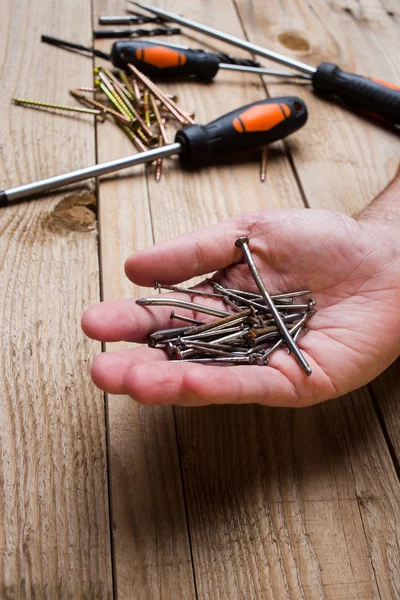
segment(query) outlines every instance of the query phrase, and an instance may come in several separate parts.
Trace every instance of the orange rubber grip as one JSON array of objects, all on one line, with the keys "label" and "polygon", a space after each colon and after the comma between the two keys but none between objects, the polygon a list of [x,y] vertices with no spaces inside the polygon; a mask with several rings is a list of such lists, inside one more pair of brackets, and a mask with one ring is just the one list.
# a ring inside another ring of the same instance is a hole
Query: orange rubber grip
[{"label": "orange rubber grip", "polygon": [[236,131],[241,132],[245,132],[268,131],[283,121],[290,116],[290,109],[286,104],[282,103],[283,104],[271,104],[266,106],[258,105],[253,106],[242,113],[233,120],[233,125]]},{"label": "orange rubber grip", "polygon": [[307,119],[307,110],[303,101],[297,97],[286,97],[262,100],[237,109],[204,126],[194,125],[184,128],[178,132],[175,139],[182,145],[181,160],[184,164],[196,165],[197,163],[212,162],[217,155],[229,154],[234,151],[242,151],[263,146],[281,139],[294,132],[304,125]]},{"label": "orange rubber grip", "polygon": [[136,49],[135,55],[137,60],[161,69],[181,66],[185,64],[187,59],[185,55],[177,50],[163,46],[149,46]]},{"label": "orange rubber grip", "polygon": [[376,78],[370,78],[371,80],[376,82],[388,88],[396,90],[400,90],[400,86],[395,85],[391,83],[389,83],[383,80]]}]

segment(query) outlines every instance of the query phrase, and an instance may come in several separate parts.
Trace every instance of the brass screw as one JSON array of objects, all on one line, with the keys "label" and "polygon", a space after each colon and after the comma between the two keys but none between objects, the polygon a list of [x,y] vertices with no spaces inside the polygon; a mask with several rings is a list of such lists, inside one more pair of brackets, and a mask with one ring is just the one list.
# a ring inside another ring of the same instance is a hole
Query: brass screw
[{"label": "brass screw", "polygon": [[157,104],[154,97],[152,93],[150,93],[149,96],[151,105],[153,109],[154,114],[162,136],[164,143],[167,144],[169,143],[166,132],[165,126],[165,122],[161,117]]},{"label": "brass screw", "polygon": [[129,69],[140,79],[149,90],[153,92],[153,93],[167,109],[179,122],[183,124],[185,123],[185,119],[180,113],[176,111],[167,99],[155,84],[150,80],[133,65],[132,64],[128,64]]},{"label": "brass screw", "polygon": [[80,107],[68,106],[67,105],[55,104],[41,101],[31,100],[20,98],[13,98],[11,101],[18,105],[28,106],[32,107],[66,111],[71,112],[75,112],[96,115],[102,115],[104,112],[104,110],[97,110]]},{"label": "brass screw", "polygon": [[[158,158],[156,162],[156,166],[155,177],[156,182],[159,182],[161,178],[162,172],[162,159],[160,158]],[[162,147],[163,145],[163,139],[161,135],[159,137],[159,147]]]},{"label": "brass screw", "polygon": [[153,138],[153,133],[149,127],[150,123],[145,122],[132,104],[128,96],[121,86],[120,82],[116,78],[108,69],[104,71],[109,79],[112,88],[114,88],[115,94],[117,98],[120,102],[124,103],[132,118],[137,120],[142,128],[147,137]]},{"label": "brass screw", "polygon": [[124,115],[99,102],[88,97],[76,90],[71,90],[69,93],[79,101],[84,102],[97,108],[104,112],[108,113],[112,115],[119,120],[126,124],[130,124],[130,119]]},{"label": "brass screw", "polygon": [[147,89],[144,92],[143,106],[145,122],[148,126],[150,125],[150,121],[149,104],[149,93]]},{"label": "brass screw", "polygon": [[111,98],[114,98],[114,106],[118,105],[121,112],[131,119],[133,120],[134,116],[127,106],[123,99],[115,88],[111,82],[102,70],[98,70],[98,76],[100,80],[100,88],[108,97],[112,102]]},{"label": "brass screw", "polygon": [[118,111],[122,113],[128,118],[131,120],[125,109],[123,108],[117,99],[113,94],[103,82],[99,81],[99,87],[103,93],[107,96],[110,101]]}]

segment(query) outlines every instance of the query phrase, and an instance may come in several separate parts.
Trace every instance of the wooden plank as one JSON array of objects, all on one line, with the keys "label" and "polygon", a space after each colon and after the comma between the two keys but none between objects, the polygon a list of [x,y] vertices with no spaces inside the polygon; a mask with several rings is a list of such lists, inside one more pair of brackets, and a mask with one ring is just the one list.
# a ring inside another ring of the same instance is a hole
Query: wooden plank
[{"label": "wooden plank", "polygon": [[[195,597],[192,567],[173,412],[172,407],[144,407],[125,397],[112,396],[108,403],[111,490],[116,590],[119,599],[180,598],[187,600]],[[123,265],[126,258],[132,253],[153,243],[152,221],[145,167],[141,167],[115,174],[99,184],[99,216],[101,249],[102,295],[104,300],[144,295],[146,291],[131,285],[124,274]],[[132,144],[111,121],[97,126],[98,160],[104,161],[135,153]],[[95,2],[94,19],[96,24],[99,15],[121,14],[121,3],[108,0]],[[97,43],[99,48],[108,52],[112,42]],[[120,349],[123,345],[106,344],[106,350]]]},{"label": "wooden plank", "polygon": [[399,401],[400,379],[399,369],[400,365],[400,360],[398,359],[383,373],[370,384],[371,391],[376,400],[376,405],[378,412],[382,419],[392,447],[393,456],[398,474],[400,475],[399,463],[400,459],[400,417],[398,409]]},{"label": "wooden plank", "polygon": [[[99,283],[94,187],[88,184],[79,189],[52,194],[45,199],[0,210],[0,291],[2,351],[0,357],[0,482],[0,596],[6,599],[39,598],[111,598],[112,587],[106,463],[105,415],[102,395],[93,389],[89,374],[89,358],[99,350],[99,344],[87,340],[80,330],[80,316],[87,305],[97,300]],[[91,13],[78,2],[31,3],[22,0],[5,4],[0,25],[1,53],[1,104],[3,108],[3,133],[0,152],[2,187],[8,187],[90,164],[95,161],[93,117],[58,115],[10,106],[11,96],[23,96],[41,100],[69,103],[68,89],[91,80],[91,64],[79,56],[40,44],[40,33],[44,32],[84,42],[90,40]]]}]

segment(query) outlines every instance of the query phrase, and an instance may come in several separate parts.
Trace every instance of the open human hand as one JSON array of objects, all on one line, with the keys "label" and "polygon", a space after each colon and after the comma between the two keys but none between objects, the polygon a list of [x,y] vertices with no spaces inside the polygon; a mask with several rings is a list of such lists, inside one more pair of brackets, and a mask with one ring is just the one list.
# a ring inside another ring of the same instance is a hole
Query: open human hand
[{"label": "open human hand", "polygon": [[[146,249],[129,258],[125,266],[126,274],[135,284],[152,287],[155,281],[172,285],[216,270],[213,279],[227,287],[257,292],[257,288],[235,240],[243,236],[249,237],[251,253],[270,294],[310,289],[318,311],[307,323],[308,333],[298,339],[298,345],[313,371],[308,378],[284,347],[272,354],[268,366],[242,365],[228,367],[169,361],[163,350],[141,347],[104,353],[96,357],[92,369],[94,384],[110,393],[127,394],[143,404],[177,404],[191,406],[222,403],[258,403],[266,405],[305,406],[339,396],[369,382],[393,362],[400,355],[400,244],[388,244],[383,227],[360,222],[330,210],[297,210],[248,213],[212,227]],[[151,331],[182,325],[170,319],[170,307],[142,307],[130,299],[106,302],[90,307],[82,317],[82,327],[87,335],[101,341],[127,341],[143,342]],[[220,300],[208,299],[208,303],[227,309]],[[197,287],[202,290],[212,290],[207,281]],[[189,314],[201,320],[205,315]]]}]

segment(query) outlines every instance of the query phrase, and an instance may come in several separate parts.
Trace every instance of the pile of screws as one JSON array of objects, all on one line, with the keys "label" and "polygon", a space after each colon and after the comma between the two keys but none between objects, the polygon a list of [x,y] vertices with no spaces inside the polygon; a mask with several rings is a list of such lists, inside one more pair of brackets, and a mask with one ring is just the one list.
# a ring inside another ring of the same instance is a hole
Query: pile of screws
[{"label": "pile of screws", "polygon": [[[19,98],[13,98],[13,102],[20,105],[39,108],[85,113],[103,117],[109,115],[129,138],[140,152],[157,147],[161,147],[170,143],[166,129],[170,121],[175,120],[182,125],[194,124],[193,116],[182,110],[177,104],[177,97],[165,93],[133,65],[129,65],[129,74],[122,71],[114,73],[105,68],[95,68],[95,74],[94,87],[82,87],[69,92],[82,106],[69,106]],[[162,159],[157,159],[155,175],[156,181],[160,181],[162,170]],[[95,98],[88,96],[88,93],[94,94]]]},{"label": "pile of screws", "polygon": [[207,292],[184,287],[155,284],[155,289],[164,289],[206,298],[211,298],[224,303],[229,311],[199,303],[172,298],[169,294],[163,294],[157,297],[141,298],[136,301],[139,305],[148,306],[164,305],[182,308],[219,318],[207,323],[171,311],[170,318],[190,323],[188,326],[156,331],[147,338],[149,347],[164,349],[170,359],[208,364],[235,365],[247,364],[267,365],[270,355],[285,344],[288,348],[288,353],[292,352],[307,375],[311,375],[311,370],[301,353],[296,343],[299,336],[307,331],[305,327],[306,322],[314,313],[315,300],[309,298],[306,303],[295,303],[295,299],[309,295],[309,290],[297,291],[270,296],[265,287],[256,268],[248,247],[248,238],[240,238],[235,244],[242,248],[247,262],[261,294],[225,287],[212,280],[206,280],[213,286],[213,292]]}]

